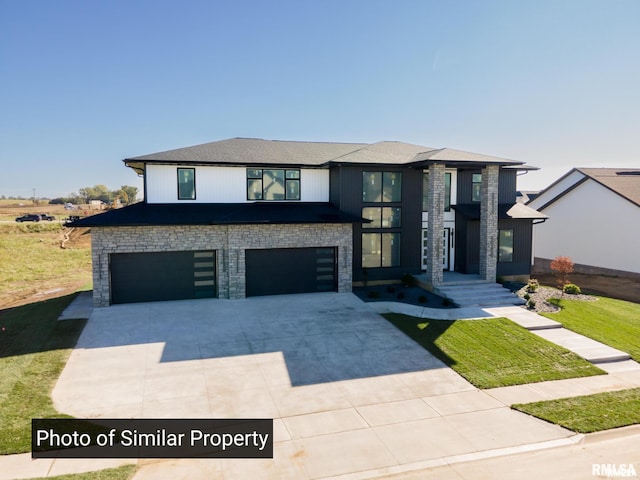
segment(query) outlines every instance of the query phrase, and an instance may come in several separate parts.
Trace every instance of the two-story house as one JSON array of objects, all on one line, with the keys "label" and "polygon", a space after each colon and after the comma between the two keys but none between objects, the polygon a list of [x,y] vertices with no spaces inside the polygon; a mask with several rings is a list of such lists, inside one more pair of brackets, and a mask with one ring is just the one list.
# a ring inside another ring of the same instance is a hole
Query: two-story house
[{"label": "two-story house", "polygon": [[493,282],[497,277],[527,277],[531,269],[532,225],[542,215],[516,201],[516,174],[532,169],[521,162],[449,149],[438,149],[397,142],[366,144],[276,141],[237,138],[126,159],[123,163],[144,177],[144,201],[77,221],[74,225],[92,227],[92,255],[95,305],[208,297],[241,298],[248,296],[325,291],[349,292],[354,282],[398,280],[405,273],[424,275],[426,283],[435,287],[443,282],[443,270],[477,274],[482,278]]}]

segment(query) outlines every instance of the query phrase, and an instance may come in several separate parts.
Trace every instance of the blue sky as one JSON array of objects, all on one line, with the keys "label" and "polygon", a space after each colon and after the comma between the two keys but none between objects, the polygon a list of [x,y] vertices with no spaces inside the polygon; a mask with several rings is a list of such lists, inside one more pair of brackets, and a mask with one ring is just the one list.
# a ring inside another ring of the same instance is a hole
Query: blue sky
[{"label": "blue sky", "polygon": [[376,1],[324,0],[310,1],[83,0],[0,0],[0,195],[49,196],[62,195],[99,182],[115,189],[124,184],[142,186],[141,181],[120,162],[124,158],[233,137],[253,137],[288,140],[368,142],[396,140],[438,148],[449,147],[525,161],[543,170],[520,177],[521,189],[541,189],[574,166],[640,167],[640,2],[636,0],[514,1]]}]

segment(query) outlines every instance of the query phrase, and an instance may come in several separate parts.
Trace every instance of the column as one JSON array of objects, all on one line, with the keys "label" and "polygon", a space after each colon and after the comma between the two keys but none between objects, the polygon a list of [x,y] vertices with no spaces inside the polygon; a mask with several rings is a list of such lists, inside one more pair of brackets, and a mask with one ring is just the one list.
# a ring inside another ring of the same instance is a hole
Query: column
[{"label": "column", "polygon": [[497,263],[498,212],[498,188],[499,166],[495,165],[488,165],[482,170],[481,203],[480,228],[479,263],[479,274],[482,279],[494,282],[496,281]]},{"label": "column", "polygon": [[443,280],[443,260],[442,239],[444,224],[444,216],[445,184],[444,180],[445,166],[442,164],[430,164],[429,169],[428,192],[428,220],[427,243],[427,263],[426,278],[428,283],[434,287],[442,284]]}]

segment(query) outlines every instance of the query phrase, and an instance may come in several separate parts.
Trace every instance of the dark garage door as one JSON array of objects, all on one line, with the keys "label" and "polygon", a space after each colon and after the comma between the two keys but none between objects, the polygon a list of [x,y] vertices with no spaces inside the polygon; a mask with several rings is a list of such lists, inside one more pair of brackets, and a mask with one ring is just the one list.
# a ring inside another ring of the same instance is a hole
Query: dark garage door
[{"label": "dark garage door", "polygon": [[216,297],[215,266],[215,251],[182,251],[180,252],[129,253],[111,254],[110,258],[111,280],[111,300],[112,304],[202,298]]},{"label": "dark garage door", "polygon": [[245,250],[246,272],[246,293],[248,297],[253,296],[332,291],[337,291],[336,260],[336,249],[331,247],[321,248],[298,248],[249,250]]}]

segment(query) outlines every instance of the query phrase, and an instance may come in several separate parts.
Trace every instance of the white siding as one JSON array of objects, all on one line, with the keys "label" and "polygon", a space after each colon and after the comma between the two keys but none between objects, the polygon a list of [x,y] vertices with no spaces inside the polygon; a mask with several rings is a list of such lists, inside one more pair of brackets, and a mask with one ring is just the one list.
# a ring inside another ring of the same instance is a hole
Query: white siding
[{"label": "white siding", "polygon": [[557,196],[585,177],[585,175],[577,171],[574,171],[569,175],[557,184],[551,187],[533,200],[527,205],[534,209],[538,209]]},{"label": "white siding", "polygon": [[542,211],[550,217],[545,223],[534,226],[535,248],[534,257],[552,259],[561,255],[569,256],[575,263],[604,268],[640,273],[640,257],[637,244],[640,237],[640,208],[592,180],[587,181]]},{"label": "white siding", "polygon": [[329,169],[303,169],[301,172],[301,201],[308,202],[329,202]]},{"label": "white siding", "polygon": [[[196,200],[177,200],[177,171],[178,165],[147,165],[146,172],[146,198],[148,203],[246,203],[246,167],[217,167],[200,166],[194,167],[196,171]],[[329,170],[301,169],[301,201],[308,202],[329,202]]]}]

